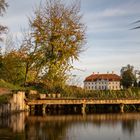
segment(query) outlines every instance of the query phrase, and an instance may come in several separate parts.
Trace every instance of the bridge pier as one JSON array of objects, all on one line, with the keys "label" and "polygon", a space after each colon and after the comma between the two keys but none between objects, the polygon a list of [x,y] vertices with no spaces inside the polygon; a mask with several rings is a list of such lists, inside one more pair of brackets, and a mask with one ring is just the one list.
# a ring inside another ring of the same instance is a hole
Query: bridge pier
[{"label": "bridge pier", "polygon": [[42,112],[44,116],[46,113],[46,109],[47,105],[43,104],[42,107]]},{"label": "bridge pier", "polygon": [[74,112],[77,112],[77,106],[74,106]]},{"label": "bridge pier", "polygon": [[123,113],[124,111],[124,104],[120,104],[120,112]]},{"label": "bridge pier", "polygon": [[85,115],[86,113],[86,104],[82,104],[82,114]]},{"label": "bridge pier", "polygon": [[30,113],[34,115],[35,111],[35,105],[30,105]]}]

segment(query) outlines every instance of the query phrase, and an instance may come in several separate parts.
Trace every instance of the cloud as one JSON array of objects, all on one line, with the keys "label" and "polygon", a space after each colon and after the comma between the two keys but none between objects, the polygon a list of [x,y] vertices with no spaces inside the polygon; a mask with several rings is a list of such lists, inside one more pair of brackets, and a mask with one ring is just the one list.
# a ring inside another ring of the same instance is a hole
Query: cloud
[{"label": "cloud", "polygon": [[135,53],[131,52],[133,53],[115,53],[115,52],[111,54],[111,52],[104,55],[101,54],[97,56],[99,57],[92,56],[81,59],[80,58],[80,62],[76,62],[75,66],[84,71],[75,71],[75,73],[73,74],[79,75],[81,78],[81,83],[85,78],[85,77],[89,75],[93,72],[98,73],[96,72],[105,73],[108,71],[111,72],[113,71],[118,74],[120,74],[120,71],[121,67],[126,66],[128,64],[130,64],[139,69],[140,69],[139,62],[140,57],[140,53],[139,52]]},{"label": "cloud", "polygon": [[[73,71],[80,76],[82,80],[87,76],[93,72],[93,71],[98,72],[116,71],[118,74],[121,67],[128,64],[128,63],[134,65],[135,67],[139,67],[140,54],[140,50],[139,45],[140,47],[139,34],[140,34],[138,30],[129,31],[131,25],[129,24],[134,21],[139,20],[140,14],[140,9],[139,11],[140,4],[140,0],[83,0],[81,2],[82,4],[81,13],[83,13],[83,21],[87,26],[87,41],[86,48],[88,48],[84,53],[80,55],[80,61],[74,63],[75,67],[83,71]],[[14,37],[18,36],[20,38],[22,37],[21,28],[28,28],[28,20],[27,16],[33,14],[33,7],[39,4],[40,0],[37,1],[33,0],[26,1],[17,0],[9,0],[9,7],[6,15],[2,18],[1,22],[8,26],[13,34]],[[41,0],[44,1],[46,0]]]},{"label": "cloud", "polygon": [[[139,9],[140,2],[138,0],[134,1],[132,1],[128,0],[127,2],[123,0],[120,3],[119,1],[116,5],[116,1],[112,1],[114,2],[108,0],[98,2],[95,0],[91,3],[93,4],[89,3],[86,4],[93,5],[92,11],[91,9],[86,11],[84,14],[84,19],[83,19],[87,25],[87,33],[91,35],[91,34],[96,33],[102,33],[102,34],[106,32],[113,34],[119,34],[119,32],[122,34],[126,31],[130,29],[130,22],[131,24],[133,20],[139,19],[140,12]],[[106,6],[104,6],[100,5],[101,8],[97,10],[96,8],[96,4],[101,4],[101,2]],[[95,1],[95,6],[94,4]],[[121,34],[120,36],[122,36]],[[105,4],[106,3],[108,4]],[[112,6],[109,6],[110,5]]]}]

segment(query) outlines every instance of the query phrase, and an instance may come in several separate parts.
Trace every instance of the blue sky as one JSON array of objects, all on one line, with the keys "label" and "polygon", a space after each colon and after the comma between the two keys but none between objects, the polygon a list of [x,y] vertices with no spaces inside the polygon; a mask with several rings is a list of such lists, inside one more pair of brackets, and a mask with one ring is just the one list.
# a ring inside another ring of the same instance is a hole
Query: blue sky
[{"label": "blue sky", "polygon": [[[81,12],[83,15],[83,21],[87,27],[86,37],[87,35],[87,43],[85,46],[85,52],[82,53],[79,58],[79,61],[74,63],[74,66],[81,71],[74,70],[73,73],[76,77],[82,84],[83,79],[87,76],[94,72],[106,73],[107,71],[111,72],[113,71],[118,74],[119,74],[121,67],[129,64],[133,65],[136,69],[140,69],[140,30],[129,30],[138,24],[130,24],[135,21],[140,19],[140,0],[81,0]],[[3,18],[0,18],[1,22],[9,27],[11,33],[20,38],[22,29],[28,29],[28,19],[33,13],[33,8],[39,4],[40,0],[8,0],[9,6],[7,12]]]}]

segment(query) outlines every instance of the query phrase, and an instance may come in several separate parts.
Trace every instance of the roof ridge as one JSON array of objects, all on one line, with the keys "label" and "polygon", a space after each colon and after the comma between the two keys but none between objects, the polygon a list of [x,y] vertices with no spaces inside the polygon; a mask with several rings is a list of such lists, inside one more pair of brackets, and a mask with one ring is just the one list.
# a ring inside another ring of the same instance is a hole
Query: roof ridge
[{"label": "roof ridge", "polygon": [[90,76],[86,77],[84,81],[97,81],[99,79],[105,79],[106,80],[107,79],[111,81],[120,81],[121,77],[118,75],[113,73],[109,73],[105,74],[103,73],[101,74],[91,74]]}]

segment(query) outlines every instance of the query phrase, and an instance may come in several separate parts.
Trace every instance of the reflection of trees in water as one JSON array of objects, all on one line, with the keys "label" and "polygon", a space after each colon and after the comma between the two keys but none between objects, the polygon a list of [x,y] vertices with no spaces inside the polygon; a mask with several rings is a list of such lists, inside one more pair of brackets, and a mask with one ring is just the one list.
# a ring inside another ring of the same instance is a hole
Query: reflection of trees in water
[{"label": "reflection of trees in water", "polygon": [[9,128],[1,128],[0,131],[0,140],[26,140],[25,137],[24,133],[13,133],[13,131]]},{"label": "reflection of trees in water", "polygon": [[28,122],[25,129],[26,135],[26,140],[37,140],[35,139],[40,140],[60,140],[64,139],[66,133],[66,129],[69,124],[64,122],[59,122],[59,121],[57,122],[38,122],[32,123]]},{"label": "reflection of trees in water", "polygon": [[[18,115],[15,117],[20,120],[14,122],[15,119],[11,119],[0,123],[0,139],[5,139],[2,137],[6,137],[7,140],[63,140],[67,139],[66,136],[68,136],[68,130],[73,126],[81,125],[86,125],[92,124],[94,128],[95,127],[101,127],[102,129],[107,128],[111,129],[113,128],[117,128],[118,124],[120,124],[121,122],[122,127],[122,131],[126,133],[127,135],[131,135],[134,134],[135,130],[136,130],[137,120],[140,120],[140,115],[139,113],[135,113],[127,114],[123,113],[125,114],[104,114],[82,115],[64,115],[55,116],[57,115],[51,116],[48,115],[44,116],[29,116],[25,119],[26,121],[24,119],[23,115]],[[22,131],[16,131],[18,130],[22,130],[19,128],[23,128],[23,127],[25,123],[25,129]],[[23,124],[17,125],[22,122]],[[24,121],[18,121],[21,120],[23,120]],[[11,123],[11,121],[12,122],[12,126]]]},{"label": "reflection of trees in water", "polygon": [[[126,133],[130,135],[134,134],[137,124],[137,121],[135,120],[129,120],[125,119],[127,120],[120,120],[122,126],[122,130],[125,134]],[[109,126],[107,127],[112,126],[110,127],[117,125],[119,120],[105,120],[107,121],[103,120],[97,120],[99,121],[94,121],[93,124],[99,127],[101,127],[102,125]]]},{"label": "reflection of trees in water", "polygon": [[40,117],[32,116],[28,117],[28,120],[26,130],[25,130],[27,134],[26,133],[27,138],[26,139],[28,140],[32,138],[32,136],[34,140],[36,138],[46,140],[44,139],[55,140],[60,140],[65,139],[65,138],[67,134],[67,130],[73,125],[77,126],[77,123],[84,124],[91,124],[94,126],[99,127],[103,127],[104,129],[104,126],[109,128],[113,128],[117,127],[118,123],[118,122],[122,124],[122,131],[128,132],[129,134],[134,132],[137,121],[135,120],[139,119],[138,120],[140,119],[140,115],[138,113],[134,114],[135,113],[131,114],[127,113],[129,114],[96,114],[83,116],[81,115],[69,115],[51,116],[47,115],[49,116]]},{"label": "reflection of trees in water", "polygon": [[122,122],[122,129],[125,134],[125,132],[131,135],[134,134],[135,128],[136,130],[137,122],[136,120],[125,120],[123,121]]}]

